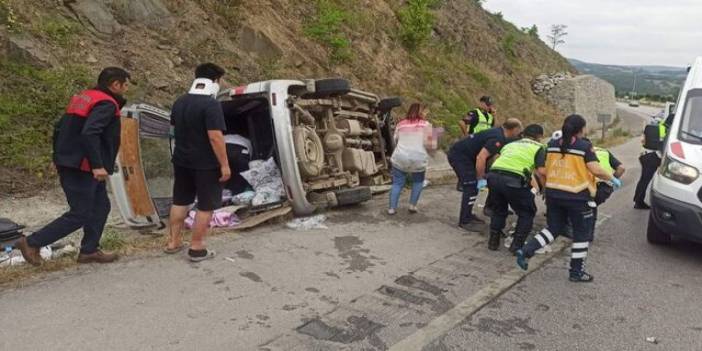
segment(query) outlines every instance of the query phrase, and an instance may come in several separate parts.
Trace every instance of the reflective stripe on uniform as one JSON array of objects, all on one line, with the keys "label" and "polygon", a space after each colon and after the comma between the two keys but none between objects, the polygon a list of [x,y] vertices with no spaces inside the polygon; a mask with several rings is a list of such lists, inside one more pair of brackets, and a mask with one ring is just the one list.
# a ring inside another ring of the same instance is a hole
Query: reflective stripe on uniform
[{"label": "reflective stripe on uniform", "polygon": [[552,242],[555,240],[553,235],[552,234],[548,229],[544,228],[541,232],[545,237],[548,241],[548,242]]},{"label": "reflective stripe on uniform", "polygon": [[587,251],[582,251],[584,252],[573,252],[571,255],[572,258],[575,259],[579,259],[586,258],[587,256]]},{"label": "reflective stripe on uniform", "polygon": [[572,244],[572,248],[575,249],[585,249],[589,247],[589,242],[575,242]]}]

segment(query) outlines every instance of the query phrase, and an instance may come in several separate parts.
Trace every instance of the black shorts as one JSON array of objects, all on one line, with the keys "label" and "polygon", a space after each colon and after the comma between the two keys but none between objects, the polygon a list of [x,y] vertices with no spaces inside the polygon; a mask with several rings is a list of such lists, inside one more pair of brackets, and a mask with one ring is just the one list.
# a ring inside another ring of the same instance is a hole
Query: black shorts
[{"label": "black shorts", "polygon": [[222,185],[219,181],[221,174],[220,169],[208,170],[196,170],[174,165],[173,204],[177,206],[187,206],[193,204],[197,195],[197,209],[204,211],[212,211],[221,207],[222,197]]}]

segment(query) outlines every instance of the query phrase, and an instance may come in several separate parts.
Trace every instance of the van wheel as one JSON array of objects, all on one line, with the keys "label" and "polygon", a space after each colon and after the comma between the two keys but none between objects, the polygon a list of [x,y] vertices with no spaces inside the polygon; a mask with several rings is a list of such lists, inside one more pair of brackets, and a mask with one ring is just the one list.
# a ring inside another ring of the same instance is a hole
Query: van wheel
[{"label": "van wheel", "polygon": [[402,105],[402,101],[400,97],[392,97],[390,98],[386,98],[382,100],[378,103],[378,110],[382,112],[387,112],[391,110],[396,107],[398,107]]},{"label": "van wheel", "polygon": [[315,92],[304,96],[306,98],[324,98],[334,96],[338,96],[346,94],[351,91],[351,86],[349,81],[344,79],[321,79],[315,81]]},{"label": "van wheel", "polygon": [[670,235],[664,232],[657,226],[653,217],[653,210],[650,211],[647,230],[647,239],[649,243],[657,245],[665,245],[670,243],[672,239]]},{"label": "van wheel", "polygon": [[321,173],[324,163],[324,151],[322,143],[316,132],[312,128],[298,126],[293,129],[293,141],[300,171],[305,176],[312,177],[317,176]]}]

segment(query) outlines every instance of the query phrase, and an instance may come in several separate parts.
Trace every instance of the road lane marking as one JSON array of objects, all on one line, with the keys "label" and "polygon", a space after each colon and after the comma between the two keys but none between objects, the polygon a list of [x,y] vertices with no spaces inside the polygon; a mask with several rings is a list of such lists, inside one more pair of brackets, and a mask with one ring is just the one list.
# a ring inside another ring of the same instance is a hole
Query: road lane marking
[{"label": "road lane marking", "polygon": [[[533,256],[529,261],[530,270],[526,272],[518,268],[512,269],[493,281],[465,300],[459,303],[455,307],[438,317],[422,328],[390,347],[387,351],[422,351],[425,347],[457,326],[467,318],[481,309],[487,304],[503,294],[530,274],[538,270],[553,258],[570,246],[571,242],[558,237],[551,245],[553,250],[550,254]],[[596,224],[596,229],[607,221],[611,216],[602,214]]]}]

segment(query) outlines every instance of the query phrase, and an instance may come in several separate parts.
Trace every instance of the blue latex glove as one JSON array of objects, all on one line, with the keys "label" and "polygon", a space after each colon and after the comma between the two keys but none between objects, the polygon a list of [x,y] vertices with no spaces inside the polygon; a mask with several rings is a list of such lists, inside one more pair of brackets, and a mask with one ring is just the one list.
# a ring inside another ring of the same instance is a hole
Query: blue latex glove
[{"label": "blue latex glove", "polygon": [[482,190],[483,188],[487,187],[487,180],[483,179],[479,179],[477,182],[477,187],[478,191]]},{"label": "blue latex glove", "polygon": [[617,190],[622,187],[623,184],[621,180],[615,177],[611,179],[611,183],[612,183],[614,189]]}]

